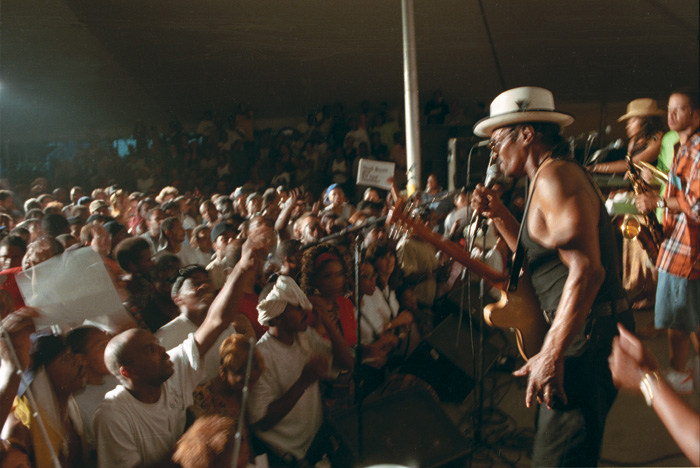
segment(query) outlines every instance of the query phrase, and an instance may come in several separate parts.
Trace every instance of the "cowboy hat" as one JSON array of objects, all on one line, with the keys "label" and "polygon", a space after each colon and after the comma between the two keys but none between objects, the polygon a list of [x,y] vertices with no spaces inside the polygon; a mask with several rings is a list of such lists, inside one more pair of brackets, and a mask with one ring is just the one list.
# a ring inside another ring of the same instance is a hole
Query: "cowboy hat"
[{"label": "cowboy hat", "polygon": [[655,100],[650,98],[639,98],[641,99],[636,99],[628,103],[626,113],[619,118],[618,123],[634,117],[641,117],[662,116],[666,115],[666,111],[659,109]]},{"label": "cowboy hat", "polygon": [[506,126],[527,122],[551,122],[563,127],[571,124],[575,120],[572,115],[554,110],[554,102],[552,93],[545,89],[537,87],[520,87],[505,91],[497,96],[490,105],[490,116],[482,119],[474,126],[474,135],[481,137],[489,137],[494,130]]}]

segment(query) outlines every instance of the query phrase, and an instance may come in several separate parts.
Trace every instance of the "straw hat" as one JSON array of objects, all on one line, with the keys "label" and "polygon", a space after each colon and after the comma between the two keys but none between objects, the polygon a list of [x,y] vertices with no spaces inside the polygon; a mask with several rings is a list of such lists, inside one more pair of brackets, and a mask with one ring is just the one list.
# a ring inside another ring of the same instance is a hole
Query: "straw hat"
[{"label": "straw hat", "polygon": [[658,106],[655,100],[650,98],[639,98],[628,103],[626,113],[619,118],[618,123],[633,117],[641,117],[662,116],[666,115],[666,111],[658,108]]},{"label": "straw hat", "polygon": [[575,120],[572,115],[561,112],[555,110],[553,96],[549,90],[537,87],[521,87],[505,91],[496,97],[490,105],[490,116],[482,119],[474,125],[474,134],[480,137],[489,137],[494,130],[505,126],[528,122],[551,122],[563,127],[571,124]]}]

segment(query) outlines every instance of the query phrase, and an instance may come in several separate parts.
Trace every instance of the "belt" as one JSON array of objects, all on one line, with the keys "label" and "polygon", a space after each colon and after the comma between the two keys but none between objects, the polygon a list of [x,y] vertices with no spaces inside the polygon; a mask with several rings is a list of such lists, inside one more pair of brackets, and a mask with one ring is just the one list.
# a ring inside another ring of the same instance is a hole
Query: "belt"
[{"label": "belt", "polygon": [[591,315],[595,317],[612,316],[626,311],[630,308],[629,301],[625,298],[621,298],[616,300],[598,303],[594,303],[591,309]]}]

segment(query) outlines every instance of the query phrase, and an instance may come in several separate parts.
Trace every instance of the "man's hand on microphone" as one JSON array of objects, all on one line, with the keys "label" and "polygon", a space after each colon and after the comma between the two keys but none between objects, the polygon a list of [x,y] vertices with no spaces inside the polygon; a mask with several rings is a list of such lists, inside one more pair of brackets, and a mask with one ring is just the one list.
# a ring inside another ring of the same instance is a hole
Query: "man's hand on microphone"
[{"label": "man's hand on microphone", "polygon": [[496,192],[491,189],[487,188],[481,184],[478,184],[473,191],[470,202],[471,207],[474,212],[489,218],[500,217],[503,211],[507,209]]}]

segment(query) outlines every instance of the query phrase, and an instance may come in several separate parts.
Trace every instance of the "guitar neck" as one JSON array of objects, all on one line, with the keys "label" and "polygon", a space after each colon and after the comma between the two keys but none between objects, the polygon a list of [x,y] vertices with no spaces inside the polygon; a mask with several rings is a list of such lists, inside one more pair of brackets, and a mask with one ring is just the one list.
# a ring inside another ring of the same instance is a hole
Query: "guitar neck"
[{"label": "guitar neck", "polygon": [[413,234],[432,245],[439,250],[444,252],[474,273],[485,280],[491,286],[504,283],[507,279],[506,275],[487,264],[472,258],[467,251],[457,244],[445,239],[439,234],[429,229],[421,223],[407,216],[403,211],[403,202],[398,202],[392,210],[388,218],[389,223],[397,223],[405,225]]}]

